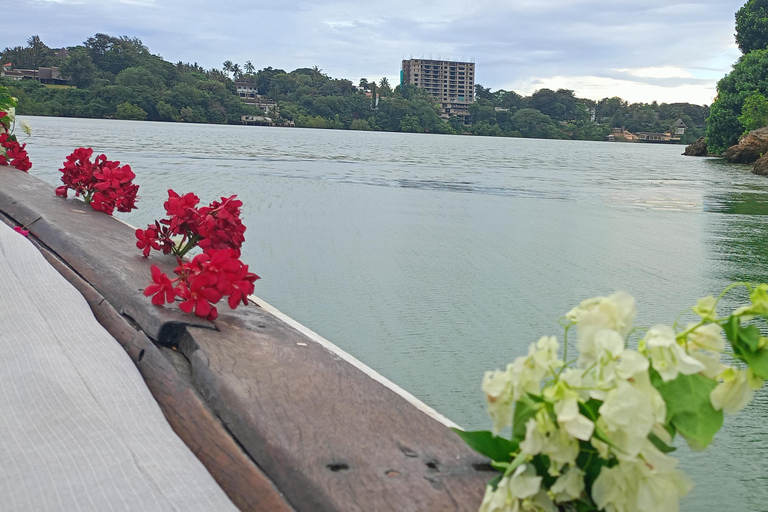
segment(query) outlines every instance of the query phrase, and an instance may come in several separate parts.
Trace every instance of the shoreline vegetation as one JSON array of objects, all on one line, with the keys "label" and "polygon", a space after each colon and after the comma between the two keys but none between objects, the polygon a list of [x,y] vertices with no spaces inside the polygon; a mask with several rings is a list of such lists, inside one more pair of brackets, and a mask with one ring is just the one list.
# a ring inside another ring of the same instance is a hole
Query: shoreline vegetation
[{"label": "shoreline vegetation", "polygon": [[[248,60],[243,67],[227,60],[221,69],[205,69],[196,63],[171,63],[152,53],[139,39],[126,36],[116,37],[98,33],[81,44],[56,50],[45,45],[38,36],[29,37],[27,45],[5,48],[0,56],[0,64],[11,64],[3,69],[25,69],[58,68],[67,85],[42,83],[34,79],[20,80],[0,79],[19,100],[18,114],[60,117],[95,118],[223,124],[243,124],[243,116],[261,116],[270,123],[310,128],[359,130],[606,141],[615,126],[631,132],[665,132],[680,118],[688,127],[679,144],[691,144],[705,134],[709,107],[682,103],[630,103],[618,97],[606,98],[599,101],[576,97],[573,90],[539,89],[529,97],[505,90],[492,91],[479,84],[475,85],[476,101],[469,107],[471,125],[464,125],[459,118],[442,119],[436,99],[417,87],[406,85],[391,86],[385,77],[375,82],[363,77],[356,85],[351,80],[331,78],[316,66],[289,71],[268,67],[258,70]],[[259,96],[247,102],[238,93],[236,82],[250,82]]]}]

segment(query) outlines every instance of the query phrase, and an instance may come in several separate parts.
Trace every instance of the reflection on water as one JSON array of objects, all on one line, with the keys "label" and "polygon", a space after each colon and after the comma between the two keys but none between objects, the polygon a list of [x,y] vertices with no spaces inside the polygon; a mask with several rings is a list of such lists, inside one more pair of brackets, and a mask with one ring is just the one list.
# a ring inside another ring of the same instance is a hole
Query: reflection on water
[{"label": "reflection on water", "polygon": [[[247,232],[244,258],[263,279],[257,283],[257,294],[326,337],[467,428],[489,428],[479,385],[485,370],[501,367],[526,351],[528,345],[542,335],[561,335],[555,320],[586,297],[624,289],[638,298],[638,325],[670,322],[697,298],[720,290],[733,280],[768,280],[766,236],[768,179],[751,175],[747,167],[724,165],[720,160],[683,157],[679,146],[627,144],[224,126],[33,118],[35,133],[28,146],[35,174],[54,183],[65,155],[84,143],[132,166],[141,185],[139,210],[122,218],[137,226],[161,216],[167,188],[197,192],[206,201],[236,192],[243,200]],[[698,485],[684,504],[685,510],[768,510],[768,471],[765,467],[768,399],[763,392],[746,412],[727,421],[712,450],[694,455],[681,446],[681,463]]]}]

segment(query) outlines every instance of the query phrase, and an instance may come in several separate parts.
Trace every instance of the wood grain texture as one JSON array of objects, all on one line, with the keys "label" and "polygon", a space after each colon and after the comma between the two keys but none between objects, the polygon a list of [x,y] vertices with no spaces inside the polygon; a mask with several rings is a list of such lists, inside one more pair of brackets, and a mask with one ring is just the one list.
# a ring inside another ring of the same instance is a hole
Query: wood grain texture
[{"label": "wood grain texture", "polygon": [[[22,225],[41,217],[31,231],[103,296],[122,317],[128,317],[153,339],[178,346],[191,364],[191,382],[231,435],[279,489],[296,511],[474,511],[480,506],[485,484],[493,475],[485,471],[488,461],[472,451],[452,431],[311,339],[260,308],[248,307],[232,312],[222,312],[214,325],[173,309],[153,306],[140,292],[149,283],[149,265],[155,263],[168,273],[176,265],[167,257],[142,259],[131,228],[78,202],[53,196],[53,187],[23,173],[0,173],[0,209]],[[172,413],[182,417],[197,406],[180,397],[187,392],[163,381],[173,369],[161,361],[162,353],[147,352],[146,343],[128,348],[141,366],[155,365],[152,375],[146,376],[149,386],[162,386],[173,399]],[[189,441],[194,448],[206,444],[198,439]]]},{"label": "wood grain texture", "polygon": [[222,314],[217,322],[220,332],[191,328],[179,347],[192,363],[193,379],[211,406],[243,446],[299,510],[370,511],[430,511],[477,510],[489,473],[476,469],[486,467],[488,461],[470,450],[457,435],[389,390],[294,329],[257,308]]}]

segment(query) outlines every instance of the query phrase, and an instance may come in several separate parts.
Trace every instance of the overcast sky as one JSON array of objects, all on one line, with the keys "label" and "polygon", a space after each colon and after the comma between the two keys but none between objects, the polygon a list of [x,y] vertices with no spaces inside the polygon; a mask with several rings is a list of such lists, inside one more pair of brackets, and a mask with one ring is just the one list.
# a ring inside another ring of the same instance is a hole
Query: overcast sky
[{"label": "overcast sky", "polygon": [[74,46],[97,32],[141,38],[152,52],[172,62],[196,62],[207,68],[220,67],[226,59],[242,65],[249,59],[258,70],[267,66],[288,70],[316,65],[331,77],[354,80],[387,77],[392,84],[398,83],[401,59],[426,57],[476,62],[476,82],[494,90],[502,88],[528,94],[541,87],[574,89],[577,96],[595,99],[616,95],[631,101],[712,103],[716,84],[740,55],[734,41],[734,13],[747,0],[641,0],[381,0],[374,2],[343,0],[76,0],[8,0],[3,7],[4,20],[0,47],[24,45],[31,35],[39,35],[49,47]]}]

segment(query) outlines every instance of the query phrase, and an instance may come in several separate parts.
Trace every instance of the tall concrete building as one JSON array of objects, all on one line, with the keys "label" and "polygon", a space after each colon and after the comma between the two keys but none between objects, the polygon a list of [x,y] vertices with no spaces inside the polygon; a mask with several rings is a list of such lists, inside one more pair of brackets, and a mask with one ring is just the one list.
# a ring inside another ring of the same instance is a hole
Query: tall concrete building
[{"label": "tall concrete building", "polygon": [[438,100],[441,106],[441,117],[446,120],[454,115],[460,118],[465,124],[469,124],[469,106],[474,100],[474,78],[475,64],[470,62],[462,62],[420,59],[402,60],[401,84],[407,84],[414,85],[427,91]]}]

